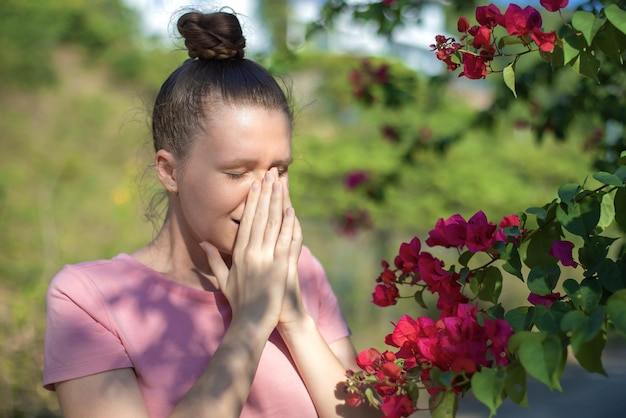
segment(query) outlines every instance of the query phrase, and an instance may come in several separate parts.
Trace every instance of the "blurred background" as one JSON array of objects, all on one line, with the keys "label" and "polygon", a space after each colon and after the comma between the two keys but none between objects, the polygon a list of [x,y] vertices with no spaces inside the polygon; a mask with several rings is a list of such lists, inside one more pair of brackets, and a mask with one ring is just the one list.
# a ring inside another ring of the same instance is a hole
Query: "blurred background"
[{"label": "blurred background", "polygon": [[[599,112],[600,106],[584,93],[591,82],[570,70],[552,76],[552,69],[530,59],[518,73],[518,97],[516,101],[497,76],[471,82],[448,72],[429,49],[436,35],[455,32],[458,15],[469,15],[478,1],[414,1],[401,17],[402,25],[389,26],[396,19],[368,6],[355,11],[344,6],[353,2],[323,1],[236,0],[190,4],[210,11],[226,4],[241,14],[250,56],[265,65],[289,87],[295,108],[294,155],[296,160],[289,172],[294,204],[303,224],[306,243],[323,263],[353,331],[356,348],[382,347],[384,337],[402,313],[420,314],[415,303],[401,301],[399,306],[381,309],[371,304],[371,295],[383,258],[392,261],[400,243],[416,236],[424,238],[438,219],[459,213],[468,218],[480,209],[492,220],[552,201],[560,184],[583,181],[594,170],[612,165],[615,149],[623,146],[623,92],[601,92],[617,114],[610,117],[582,108],[583,104]],[[186,57],[170,25],[172,14],[190,2],[161,0],[0,0],[0,272],[0,417],[60,417],[55,396],[41,389],[42,352],[45,323],[45,293],[50,279],[64,264],[109,257],[138,248],[150,240],[160,224],[148,221],[144,214],[152,195],[158,190],[151,169],[150,108],[161,83]],[[506,279],[504,303],[523,303],[518,279]],[[609,76],[624,79],[623,68]]]}]

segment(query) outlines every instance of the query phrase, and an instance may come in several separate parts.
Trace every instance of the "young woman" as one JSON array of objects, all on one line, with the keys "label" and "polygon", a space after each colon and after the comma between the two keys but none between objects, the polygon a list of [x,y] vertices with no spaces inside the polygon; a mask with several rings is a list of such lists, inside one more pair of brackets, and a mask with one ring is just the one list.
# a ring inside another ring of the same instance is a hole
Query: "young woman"
[{"label": "young woman", "polygon": [[299,417],[362,416],[371,412],[344,406],[342,386],[346,370],[354,367],[355,354],[347,327],[320,264],[302,244],[301,229],[289,199],[287,175],[291,161],[291,113],[286,96],[267,70],[244,57],[245,42],[237,17],[224,12],[205,14],[193,12],[181,16],[177,25],[191,56],[165,81],[155,103],[153,117],[156,174],[170,198],[165,222],[154,240],[136,252],[65,267],[54,278],[49,288],[45,357],[44,385],[57,393],[65,417],[186,417]]}]

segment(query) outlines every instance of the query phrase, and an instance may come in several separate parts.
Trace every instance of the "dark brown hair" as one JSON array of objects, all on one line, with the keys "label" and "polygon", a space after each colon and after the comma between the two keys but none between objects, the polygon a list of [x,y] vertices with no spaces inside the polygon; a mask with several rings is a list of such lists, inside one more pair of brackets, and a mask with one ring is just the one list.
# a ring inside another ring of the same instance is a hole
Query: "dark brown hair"
[{"label": "dark brown hair", "polygon": [[171,74],[163,84],[155,102],[152,121],[152,131],[155,150],[164,149],[171,152],[181,161],[185,161],[192,143],[202,129],[207,129],[206,122],[216,108],[225,104],[236,105],[250,105],[283,111],[291,124],[292,112],[285,94],[273,76],[263,67],[254,61],[244,58],[245,39],[238,19],[234,14],[222,11],[213,13],[194,12],[187,12],[178,19],[177,28],[184,39],[190,58]]}]

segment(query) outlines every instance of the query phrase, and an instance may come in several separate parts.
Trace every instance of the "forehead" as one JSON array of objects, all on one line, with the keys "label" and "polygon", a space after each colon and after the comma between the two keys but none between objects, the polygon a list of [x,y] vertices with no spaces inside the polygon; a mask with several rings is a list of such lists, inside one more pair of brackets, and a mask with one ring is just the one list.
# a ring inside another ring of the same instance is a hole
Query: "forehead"
[{"label": "forehead", "polygon": [[288,117],[280,110],[250,106],[232,105],[224,105],[209,118],[203,138],[199,141],[205,150],[211,154],[212,158],[221,162],[225,161],[246,160],[285,160],[291,158],[291,129]]}]

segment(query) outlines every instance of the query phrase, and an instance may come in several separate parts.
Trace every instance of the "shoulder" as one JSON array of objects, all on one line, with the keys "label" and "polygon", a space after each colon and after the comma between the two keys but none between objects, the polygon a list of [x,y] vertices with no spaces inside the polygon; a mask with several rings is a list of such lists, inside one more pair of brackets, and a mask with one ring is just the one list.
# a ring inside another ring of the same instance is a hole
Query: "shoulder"
[{"label": "shoulder", "polygon": [[66,264],[55,274],[50,283],[48,291],[48,297],[54,294],[75,294],[90,290],[93,286],[94,281],[102,281],[103,279],[119,277],[119,273],[129,269],[129,265],[125,261],[123,255],[119,255],[110,259],[88,261],[72,264]]}]

